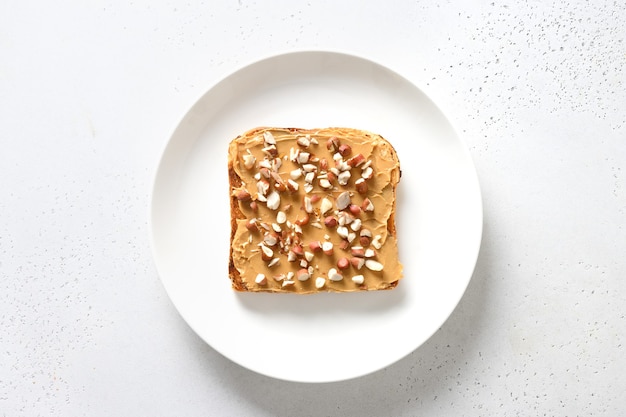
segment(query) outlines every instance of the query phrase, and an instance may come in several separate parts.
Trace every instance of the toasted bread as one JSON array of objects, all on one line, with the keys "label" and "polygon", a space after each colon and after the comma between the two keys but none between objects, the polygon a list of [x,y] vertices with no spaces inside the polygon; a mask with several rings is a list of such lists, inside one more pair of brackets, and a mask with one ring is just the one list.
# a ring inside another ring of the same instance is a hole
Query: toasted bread
[{"label": "toasted bread", "polygon": [[396,233],[396,192],[401,173],[398,156],[392,145],[380,135],[349,128],[304,129],[267,127],[249,130],[231,141],[228,155],[231,219],[229,274],[234,290],[252,292],[279,292],[305,294],[329,291],[340,292],[393,289],[402,277],[402,265],[399,260]]}]

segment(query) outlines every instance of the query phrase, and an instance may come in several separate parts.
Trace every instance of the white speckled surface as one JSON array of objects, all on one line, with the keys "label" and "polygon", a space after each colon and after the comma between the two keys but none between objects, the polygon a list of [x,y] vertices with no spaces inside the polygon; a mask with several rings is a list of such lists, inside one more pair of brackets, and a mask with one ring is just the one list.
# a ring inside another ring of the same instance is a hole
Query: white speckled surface
[{"label": "white speckled surface", "polygon": [[[575,415],[618,416],[626,409],[626,183],[626,24],[626,8],[621,2],[485,2],[365,1],[358,9],[346,2],[262,1],[93,3],[70,1],[52,3],[11,1],[0,4],[0,298],[0,416],[254,415],[259,416]],[[174,126],[196,99],[219,78],[246,63],[277,52],[310,48],[349,51],[383,63],[417,83],[451,116],[471,151],[482,185],[485,215],[484,238],[478,263],[467,293],[448,321],[424,346],[387,369],[355,380],[323,385],[293,384],[256,375],[226,360],[196,337],[174,310],[157,276],[150,251],[147,218],[151,181],[161,152]]]}]

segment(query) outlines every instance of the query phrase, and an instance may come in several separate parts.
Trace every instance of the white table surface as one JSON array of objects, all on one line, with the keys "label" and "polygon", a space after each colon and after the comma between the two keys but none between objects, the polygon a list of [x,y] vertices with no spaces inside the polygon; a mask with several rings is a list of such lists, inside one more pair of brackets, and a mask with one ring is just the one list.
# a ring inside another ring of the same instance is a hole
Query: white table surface
[{"label": "white table surface", "polygon": [[[8,0],[0,3],[0,416],[244,416],[405,416],[622,415],[626,406],[626,7],[620,1],[488,2],[365,1],[359,6],[334,1],[108,2],[21,2]],[[329,384],[290,383],[255,374],[229,361],[199,339],[179,316],[162,287],[151,255],[148,220],[151,184],[158,160],[172,130],[198,97],[222,77],[245,64],[277,52],[316,49],[351,52],[380,62],[413,81],[447,113],[470,150],[482,187],[484,206],[483,244],[469,288],[451,317],[430,340],[399,362],[366,377]]]}]

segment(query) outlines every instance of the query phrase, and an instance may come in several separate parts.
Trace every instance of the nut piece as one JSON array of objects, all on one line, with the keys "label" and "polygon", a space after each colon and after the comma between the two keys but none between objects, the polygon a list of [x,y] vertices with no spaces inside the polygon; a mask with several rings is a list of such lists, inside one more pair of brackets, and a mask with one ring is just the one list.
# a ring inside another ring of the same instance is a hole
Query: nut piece
[{"label": "nut piece", "polygon": [[307,213],[312,213],[313,211],[313,207],[312,202],[310,197],[306,196],[304,198],[304,208]]},{"label": "nut piece", "polygon": [[286,213],[282,211],[277,212],[276,221],[278,224],[284,224],[286,221]]},{"label": "nut piece", "polygon": [[368,168],[363,169],[361,177],[367,180],[372,178],[373,174],[373,170],[371,166],[366,167]]},{"label": "nut piece", "polygon": [[320,241],[313,241],[309,243],[309,249],[313,252],[317,252],[322,250],[322,245]]},{"label": "nut piece", "polygon": [[368,190],[368,186],[365,180],[366,179],[360,178],[354,183],[356,191],[361,194],[366,194]]},{"label": "nut piece", "polygon": [[346,144],[343,144],[339,146],[338,150],[340,154],[344,157],[349,156],[352,150],[350,146]]},{"label": "nut piece", "polygon": [[280,262],[280,258],[273,258],[268,264],[267,266],[270,267],[272,267],[276,265]]},{"label": "nut piece", "polygon": [[369,259],[365,261],[365,266],[369,269],[373,271],[381,271],[383,270],[383,266],[380,262],[370,259]]},{"label": "nut piece", "polygon": [[364,280],[364,276],[362,275],[354,275],[351,280],[356,284],[360,285],[363,284]]},{"label": "nut piece", "polygon": [[295,222],[294,223],[299,226],[303,226],[309,223],[310,217],[308,213],[305,213],[303,217],[303,218],[295,220]]},{"label": "nut piece", "polygon": [[350,261],[346,258],[340,258],[337,262],[337,267],[341,270],[347,269],[350,265]]},{"label": "nut piece", "polygon": [[315,281],[315,287],[318,289],[320,289],[324,287],[326,282],[325,278],[321,277],[317,277]]},{"label": "nut piece", "polygon": [[369,249],[369,248],[365,250],[364,256],[367,258],[371,258],[376,256],[376,253],[373,249]]},{"label": "nut piece", "polygon": [[337,226],[337,219],[333,216],[329,216],[324,219],[324,224],[328,227],[332,228],[336,226]]},{"label": "nut piece", "polygon": [[291,171],[290,172],[290,178],[295,181],[296,180],[301,177],[302,173],[302,169],[298,168]]},{"label": "nut piece", "polygon": [[332,255],[333,253],[333,243],[329,241],[327,241],[322,244],[322,248],[323,252],[327,255]]},{"label": "nut piece", "polygon": [[270,131],[265,131],[263,135],[264,135],[264,141],[265,145],[274,145],[276,144],[276,140],[275,139]]},{"label": "nut piece", "polygon": [[331,151],[332,152],[336,151],[340,145],[339,140],[338,138],[333,136],[334,137],[329,138],[326,144],[327,149]]},{"label": "nut piece", "polygon": [[246,227],[250,232],[254,232],[258,231],[258,227],[256,223],[256,219],[252,219],[247,222]]},{"label": "nut piece", "polygon": [[356,216],[359,216],[361,213],[361,209],[358,205],[354,204],[351,204],[348,209],[349,209],[350,213]]},{"label": "nut piece", "polygon": [[288,179],[287,184],[287,188],[292,192],[298,191],[299,187],[299,184],[293,180],[292,179]]},{"label": "nut piece", "polygon": [[253,168],[256,161],[256,159],[252,154],[248,153],[248,154],[243,155],[244,167],[248,170],[252,169]]},{"label": "nut piece", "polygon": [[344,239],[347,239],[348,237],[349,232],[347,227],[343,226],[339,226],[337,229],[337,234]]},{"label": "nut piece", "polygon": [[349,170],[345,170],[347,171],[342,171],[338,176],[338,182],[339,184],[344,186],[347,185],[349,180],[351,176],[351,174]]},{"label": "nut piece", "polygon": [[251,199],[251,195],[250,194],[247,190],[243,189],[238,189],[240,190],[235,191],[234,196],[235,194],[236,199],[240,201],[248,201]]},{"label": "nut piece", "polygon": [[365,262],[365,260],[364,258],[354,257],[350,259],[350,261],[351,265],[358,270],[360,270],[363,266]]},{"label": "nut piece", "polygon": [[302,256],[304,253],[304,251],[301,245],[299,244],[294,244],[291,249],[293,253],[297,255],[298,256]]},{"label": "nut piece", "polygon": [[332,209],[333,205],[331,201],[327,198],[325,196],[322,200],[320,207],[320,213],[323,215]]},{"label": "nut piece", "polygon": [[299,281],[305,281],[309,279],[310,277],[310,275],[307,269],[303,268],[296,273],[296,276]]},{"label": "nut piece", "polygon": [[365,157],[360,153],[347,160],[347,164],[351,167],[356,167],[364,163],[365,161]]},{"label": "nut piece", "polygon": [[267,198],[267,207],[272,210],[277,210],[280,204],[280,196],[278,192],[274,190],[274,191],[271,192]]},{"label": "nut piece", "polygon": [[340,194],[337,198],[336,203],[338,210],[342,210],[346,208],[350,205],[350,196],[349,192],[345,191]]},{"label": "nut piece", "polygon": [[328,272],[328,278],[332,281],[341,281],[343,278],[344,277],[340,274],[338,272],[335,268],[331,268]]},{"label": "nut piece", "polygon": [[382,247],[382,243],[380,241],[382,237],[380,236],[382,235],[376,235],[372,241],[371,244],[375,249],[379,249]]},{"label": "nut piece", "polygon": [[261,273],[258,273],[255,279],[255,283],[259,285],[264,285],[267,283],[267,279],[265,275]]},{"label": "nut piece", "polygon": [[351,249],[351,252],[352,256],[357,257],[361,257],[361,258],[365,256],[365,251],[363,247],[355,246],[354,245]]},{"label": "nut piece", "polygon": [[323,189],[328,189],[332,188],[332,184],[330,182],[327,178],[321,178],[319,182],[320,187],[325,188]]},{"label": "nut piece", "polygon": [[299,137],[297,140],[297,144],[305,148],[308,148],[310,144],[310,140],[308,138],[304,137]]},{"label": "nut piece", "polygon": [[374,206],[372,202],[369,198],[366,197],[363,201],[361,207],[362,210],[367,212],[371,212],[374,211]]},{"label": "nut piece", "polygon": [[270,248],[262,244],[260,246],[261,250],[261,254],[262,258],[264,261],[268,261],[273,257],[274,253],[274,251]]}]

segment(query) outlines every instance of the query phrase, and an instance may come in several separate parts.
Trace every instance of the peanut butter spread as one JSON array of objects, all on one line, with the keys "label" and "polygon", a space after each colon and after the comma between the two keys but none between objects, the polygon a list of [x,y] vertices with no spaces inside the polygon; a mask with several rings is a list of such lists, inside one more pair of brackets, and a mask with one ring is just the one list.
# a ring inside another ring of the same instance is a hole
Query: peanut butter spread
[{"label": "peanut butter spread", "polygon": [[340,128],[313,130],[270,128],[260,128],[248,132],[232,141],[229,148],[229,164],[233,215],[231,243],[231,278],[235,289],[246,291],[313,293],[327,291],[349,291],[389,289],[395,287],[402,274],[402,266],[398,258],[395,223],[395,195],[400,176],[399,160],[393,147],[380,136],[359,130]]}]

